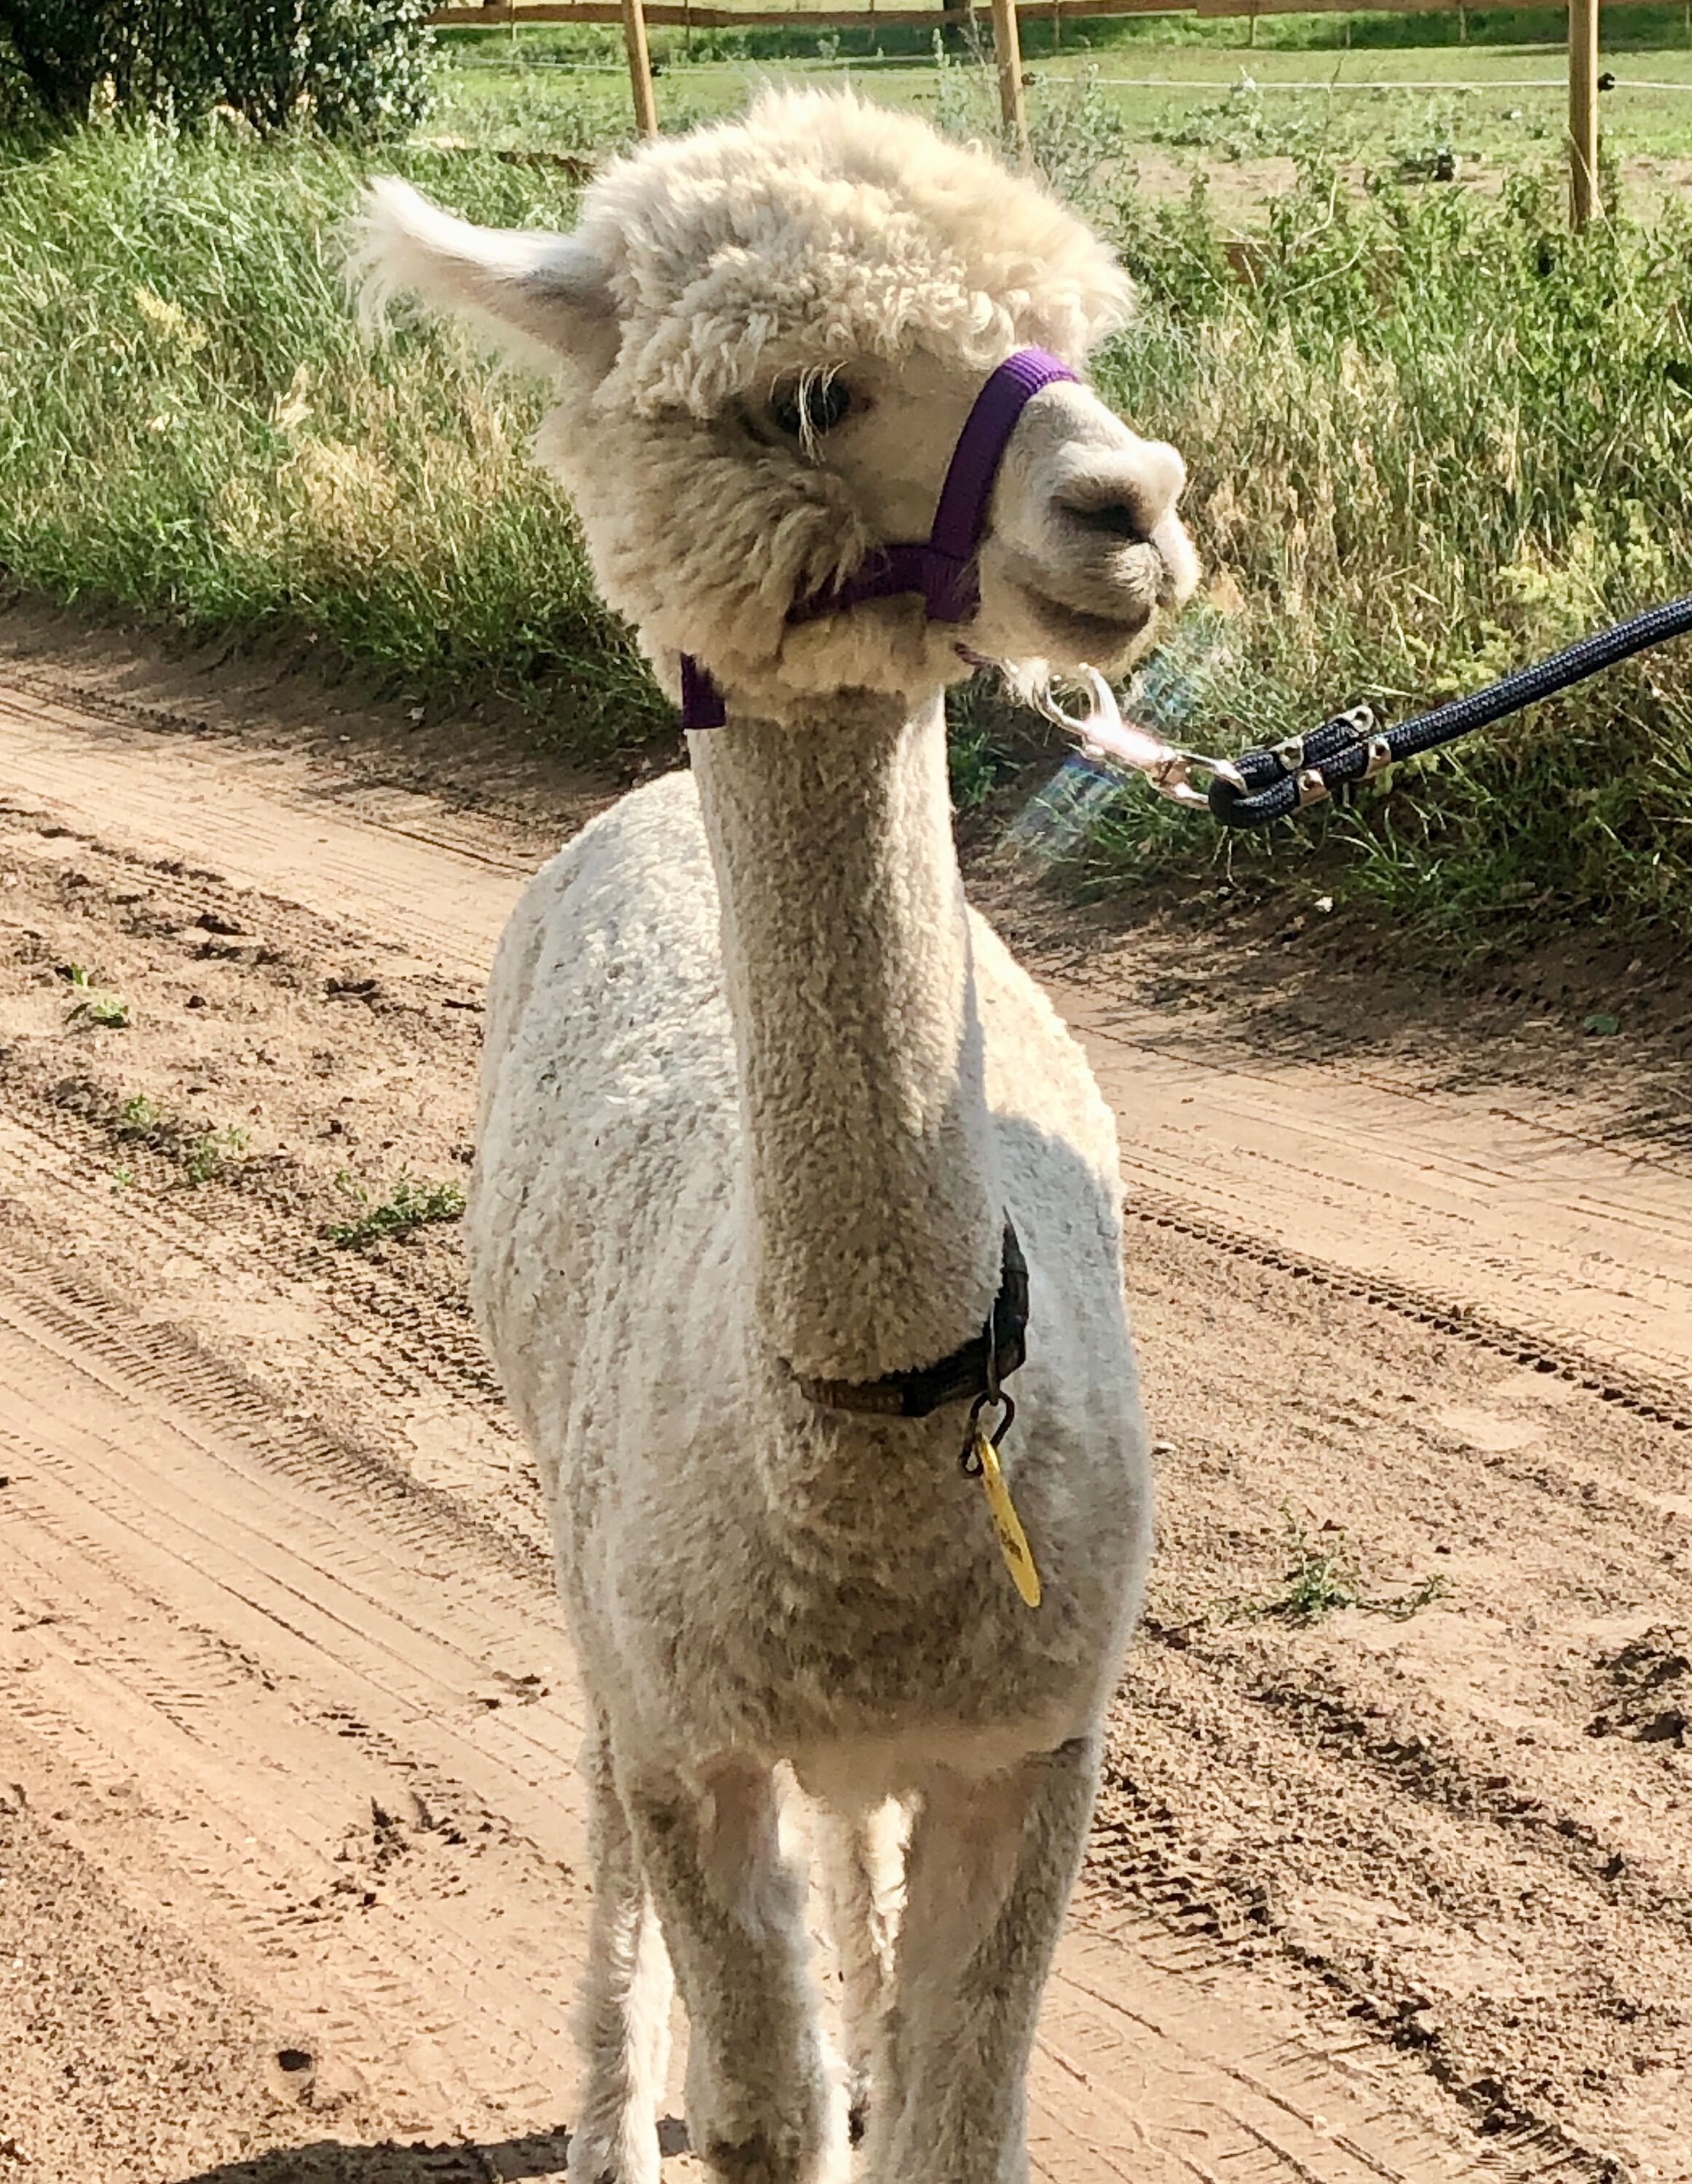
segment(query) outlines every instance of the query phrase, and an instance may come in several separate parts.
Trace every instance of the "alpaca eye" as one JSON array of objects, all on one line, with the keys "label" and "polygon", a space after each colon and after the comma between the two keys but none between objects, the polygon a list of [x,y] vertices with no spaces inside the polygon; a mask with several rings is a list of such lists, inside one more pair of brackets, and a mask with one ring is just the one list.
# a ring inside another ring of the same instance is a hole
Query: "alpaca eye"
[{"label": "alpaca eye", "polygon": [[851,390],[838,378],[804,382],[777,394],[772,404],[772,416],[778,427],[791,437],[819,436],[836,427],[852,410]]}]

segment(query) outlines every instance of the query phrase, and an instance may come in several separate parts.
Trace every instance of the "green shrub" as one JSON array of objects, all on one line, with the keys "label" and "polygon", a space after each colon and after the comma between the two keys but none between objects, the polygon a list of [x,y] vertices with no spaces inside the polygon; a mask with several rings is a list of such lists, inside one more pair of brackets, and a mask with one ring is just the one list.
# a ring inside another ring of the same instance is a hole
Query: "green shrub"
[{"label": "green shrub", "polygon": [[274,131],[304,117],[331,135],[398,133],[415,124],[427,109],[430,96],[428,0],[201,0],[214,33],[222,99],[263,131]]},{"label": "green shrub", "polygon": [[410,126],[426,109],[429,95],[427,0],[153,0],[143,8],[131,0],[0,0],[0,52],[47,121],[60,127],[86,120],[103,95],[120,114],[166,115],[180,123],[197,120],[218,103],[265,132],[307,119],[328,134],[389,132]]},{"label": "green shrub", "polygon": [[201,112],[213,96],[206,78],[204,41],[192,4],[178,8],[167,0],[148,11],[119,0],[0,0],[0,58],[14,86],[22,85],[39,117],[58,127],[86,121],[103,86],[120,108],[154,109],[169,98],[173,64],[186,110]]}]

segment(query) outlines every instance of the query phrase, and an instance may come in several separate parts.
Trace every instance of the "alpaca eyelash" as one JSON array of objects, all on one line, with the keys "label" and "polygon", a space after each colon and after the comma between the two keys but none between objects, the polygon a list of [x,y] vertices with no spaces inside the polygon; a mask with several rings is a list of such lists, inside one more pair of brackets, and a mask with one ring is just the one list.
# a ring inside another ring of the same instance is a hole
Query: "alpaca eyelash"
[{"label": "alpaca eyelash", "polygon": [[809,377],[777,393],[771,400],[771,415],[781,432],[808,446],[841,423],[854,407],[851,389],[839,378],[818,375]]}]

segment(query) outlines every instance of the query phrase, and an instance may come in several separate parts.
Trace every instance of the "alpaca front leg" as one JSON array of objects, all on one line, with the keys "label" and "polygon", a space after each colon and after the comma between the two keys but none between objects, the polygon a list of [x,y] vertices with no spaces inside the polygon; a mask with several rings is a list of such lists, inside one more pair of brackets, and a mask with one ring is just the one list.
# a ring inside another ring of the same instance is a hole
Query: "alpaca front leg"
[{"label": "alpaca front leg", "polygon": [[699,1787],[646,1780],[624,1790],[644,1874],[656,1904],[689,2021],[687,2105],[690,2143],[707,2166],[732,2184],[818,2184],[831,2150],[828,2101],[807,1959],[804,1877],[780,1852],[776,1790],[767,1769],[735,1761],[716,1768]]},{"label": "alpaca front leg", "polygon": [[927,1780],[910,1844],[905,1900],[895,1964],[889,2101],[871,2104],[866,2175],[879,2184],[1023,2184],[1027,2175],[1026,2082],[1042,1992],[1083,1849],[1096,1786],[1099,1746],[1090,1736],[1031,1757],[1003,1774],[982,1778],[938,1771]]},{"label": "alpaca front leg", "polygon": [[590,1739],[581,1763],[589,1792],[593,1909],[586,1978],[576,2021],[584,2076],[567,2155],[570,2184],[657,2184],[660,2171],[656,2119],[668,2063],[671,1976],[659,1923],[640,1870],[630,1825],[613,1779],[608,1747],[603,1730]]},{"label": "alpaca front leg", "polygon": [[891,1801],[870,1810],[843,1813],[820,1806],[815,1822],[820,1862],[842,1982],[842,2018],[848,2075],[848,2125],[849,2142],[857,2144],[865,2134],[871,2099],[887,2098],[888,2022],[898,1909],[903,1896],[905,1832],[909,1816]]}]

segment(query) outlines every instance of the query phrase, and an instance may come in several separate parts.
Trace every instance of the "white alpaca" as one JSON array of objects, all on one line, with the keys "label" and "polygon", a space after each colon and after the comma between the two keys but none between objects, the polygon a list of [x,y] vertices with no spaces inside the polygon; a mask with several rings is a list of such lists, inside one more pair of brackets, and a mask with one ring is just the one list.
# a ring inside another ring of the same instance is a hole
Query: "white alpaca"
[{"label": "white alpaca", "polygon": [[[1045,192],[909,119],[835,97],[781,95],[737,123],[643,148],[595,181],[573,234],[494,233],[452,220],[395,182],[374,192],[366,258],[375,281],[494,320],[546,349],[561,387],[541,449],[573,495],[598,577],[673,690],[682,653],[697,655],[726,696],[729,725],[692,738],[692,768],[642,788],[587,827],[533,882],[501,945],[490,995],[476,1182],[466,1230],[480,1321],[540,1468],[591,1706],[596,1906],[582,2030],[587,2075],[569,2159],[578,2184],[654,2184],[670,1961],[689,2017],[688,2130],[706,2164],[739,2184],[803,2184],[827,2172],[845,2138],[821,2059],[803,1931],[804,1881],[777,1841],[784,1767],[816,1802],[840,1943],[854,2106],[875,2184],[1020,2184],[1027,2070],[1040,1994],[1084,1841],[1105,1710],[1139,1597],[1149,1525],[1145,1449],[1123,1303],[1115,1127],[1080,1054],[1042,996],[965,901],[951,837],[941,694],[973,652],[1023,666],[1123,665],[1194,581],[1174,451],[1137,438],[1081,384],[1047,385],[1027,404],[1004,451],[967,627],[934,624],[913,596],[789,621],[886,543],[925,538],[952,448],[985,376],[1025,343],[1078,362],[1126,315],[1127,285],[1105,247]],[[1003,1462],[1044,1585],[1037,1608],[1018,1597],[962,1451],[1005,1268],[1007,1217],[1030,1268],[1027,1349]],[[973,1379],[924,1418],[866,1413],[874,1384],[975,1344]]]}]

